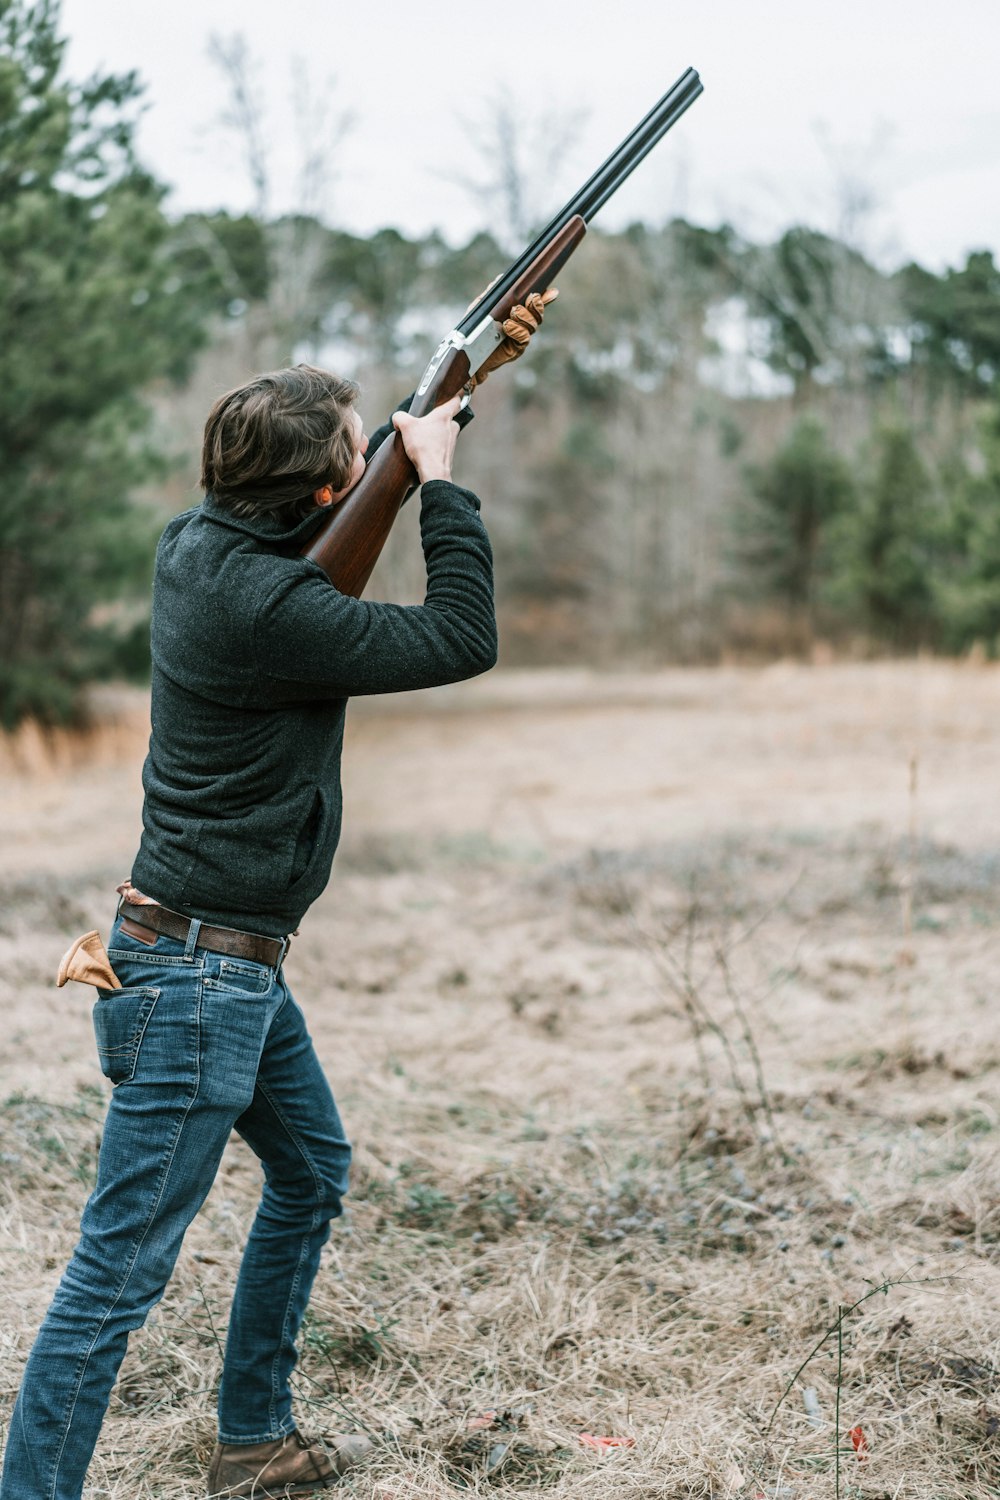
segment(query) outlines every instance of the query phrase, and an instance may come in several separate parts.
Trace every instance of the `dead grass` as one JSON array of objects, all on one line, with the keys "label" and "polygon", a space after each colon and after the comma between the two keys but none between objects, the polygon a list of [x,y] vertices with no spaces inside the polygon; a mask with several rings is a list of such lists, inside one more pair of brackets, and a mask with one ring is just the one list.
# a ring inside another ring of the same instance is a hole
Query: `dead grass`
[{"label": "dead grass", "polygon": [[[497,824],[457,813],[419,823],[403,790],[389,790],[377,817],[353,823],[338,876],[295,947],[289,969],[358,1147],[350,1210],[325,1251],[295,1376],[301,1424],[316,1430],[365,1429],[378,1443],[378,1457],[344,1487],[374,1500],[537,1491],[556,1497],[782,1497],[833,1500],[840,1391],[840,1495],[898,1500],[978,1500],[1000,1494],[1000,1210],[996,1034],[992,1025],[998,937],[997,839],[986,817],[950,827],[922,816],[911,839],[905,797],[880,820],[870,817],[873,784],[856,786],[855,816],[788,818],[782,791],[791,773],[772,752],[775,816],[745,818],[747,779],[766,738],[759,717],[731,739],[719,788],[731,812],[697,837],[694,809],[680,809],[679,833],[650,817],[643,837],[630,800],[646,795],[641,785],[620,789],[625,837],[605,834],[606,795],[569,838],[557,807],[544,830],[547,795],[520,764],[521,811]],[[111,874],[107,848],[5,873],[0,934],[8,1024],[0,1070],[0,1399],[8,1410],[32,1335],[71,1246],[87,1185],[92,1178],[104,1093],[91,1054],[85,995],[52,991],[49,976],[68,934],[107,922]],[[255,1200],[257,1169],[238,1145],[193,1227],[172,1285],[149,1325],[133,1338],[92,1472],[88,1497],[178,1499],[201,1493],[229,1298]],[[825,737],[832,780],[844,744],[855,758],[895,757],[904,780],[913,736],[887,686],[880,717],[862,686],[854,719],[841,702],[826,708],[830,680],[804,671],[797,680],[801,714],[837,718],[838,734]],[[482,723],[469,710],[414,720],[410,752],[433,778],[456,776]],[[598,688],[582,692],[584,706],[521,701],[503,710],[535,728],[549,755],[560,744],[572,777],[582,718],[600,711]],[[967,703],[955,751],[955,785],[932,732],[930,808],[961,797],[972,755],[997,753]],[[699,675],[684,703],[648,712],[648,732],[721,750]],[[377,780],[381,718],[362,719],[363,776]],[[406,750],[405,719],[392,719],[383,754],[390,764]],[[641,762],[644,710],[637,709],[628,748]],[[597,1453],[580,1434],[630,1443]],[[499,740],[496,797],[503,793],[505,741]],[[801,758],[801,741],[788,742],[789,766]],[[942,701],[948,684],[935,679],[930,701]],[[863,1429],[862,1460],[847,1435]]]}]

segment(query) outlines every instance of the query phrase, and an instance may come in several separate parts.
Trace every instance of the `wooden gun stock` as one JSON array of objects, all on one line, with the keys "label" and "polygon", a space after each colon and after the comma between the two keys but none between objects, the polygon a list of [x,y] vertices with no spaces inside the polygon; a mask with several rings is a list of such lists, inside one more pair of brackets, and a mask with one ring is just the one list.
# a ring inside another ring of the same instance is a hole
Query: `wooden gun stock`
[{"label": "wooden gun stock", "polygon": [[[381,443],[366,466],[364,474],[322,525],[302,554],[322,567],[338,590],[347,595],[360,598],[404,500],[417,483],[417,475],[407,456],[398,433],[394,433]],[[412,415],[423,415],[465,389],[470,376],[468,356],[457,350],[441,366],[424,396],[415,396],[410,408]]]},{"label": "wooden gun stock", "polygon": [[[532,292],[544,292],[586,234],[587,223],[703,90],[696,70],[689,68],[486,293],[479,298],[439,347],[427,367],[410,406],[410,415],[422,416],[461,392],[469,392],[471,380],[503,338],[502,321]],[[360,598],[402,503],[418,481],[397,433],[392,435],[379,446],[358,483],[324,522],[302,553],[320,566],[342,593]]]}]

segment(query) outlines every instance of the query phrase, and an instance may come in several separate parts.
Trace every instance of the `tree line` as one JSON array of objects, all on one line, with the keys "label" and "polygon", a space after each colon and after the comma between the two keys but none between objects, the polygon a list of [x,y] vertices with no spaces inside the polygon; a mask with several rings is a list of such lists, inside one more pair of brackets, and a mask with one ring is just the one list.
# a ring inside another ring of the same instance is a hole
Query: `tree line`
[{"label": "tree line", "polygon": [[[1000,637],[1000,271],[985,248],[941,275],[912,264],[887,274],[850,243],[799,225],[769,244],[681,221],[591,235],[560,278],[561,293],[527,359],[491,378],[476,397],[477,421],[463,439],[458,478],[483,495],[495,545],[503,639],[507,661],[715,660],[724,654],[807,650],[820,640],[846,651],[999,650]],[[139,84],[133,75],[66,80],[56,0],[0,0],[0,444],[6,481],[0,494],[0,720],[9,727],[28,714],[50,723],[78,714],[85,684],[106,674],[142,674],[148,663],[148,595],[154,539],[170,511],[195,503],[199,428],[214,395],[259,369],[301,359],[329,364],[361,380],[365,418],[373,426],[413,384],[439,336],[510,256],[485,229],[461,247],[388,229],[360,238],[309,214],[168,214],[164,189],[138,161],[134,140]],[[392,597],[418,597],[422,570],[413,526],[403,517],[373,584]]]}]

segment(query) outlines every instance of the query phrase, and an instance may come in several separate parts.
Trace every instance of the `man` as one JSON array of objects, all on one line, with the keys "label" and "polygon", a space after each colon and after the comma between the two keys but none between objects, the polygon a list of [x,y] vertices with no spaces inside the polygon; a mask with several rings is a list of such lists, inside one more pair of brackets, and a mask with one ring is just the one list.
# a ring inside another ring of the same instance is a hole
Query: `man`
[{"label": "man", "polygon": [[261,1160],[265,1181],[236,1286],[218,1400],[219,1440],[209,1469],[209,1493],[220,1497],[305,1495],[331,1484],[368,1446],[363,1438],[342,1438],[328,1451],[296,1430],[289,1387],[296,1338],[332,1219],[340,1214],[350,1154],[333,1098],[282,970],[290,934],[327,883],[341,823],[340,760],[346,701],[352,695],[419,688],[469,678],[493,666],[496,654],[491,552],[475,495],[451,483],[458,400],[418,420],[399,410],[392,419],[421,483],[421,535],[427,570],[426,600],[411,608],[342,596],[300,551],[328,509],[343,499],[392,425],[366,439],[354,406],[358,388],[327,372],[304,365],[264,375],[220,398],[208,418],[203,453],[204,503],[169,522],[157,550],[152,624],[152,733],[144,773],[144,835],[112,931],[94,1012],[101,1067],[114,1086],[103,1134],[96,1187],[83,1212],[81,1236],[30,1355],[8,1436],[0,1500],[78,1500],[128,1337],[162,1295],[187,1227],[210,1189],[224,1148],[234,1127]]}]

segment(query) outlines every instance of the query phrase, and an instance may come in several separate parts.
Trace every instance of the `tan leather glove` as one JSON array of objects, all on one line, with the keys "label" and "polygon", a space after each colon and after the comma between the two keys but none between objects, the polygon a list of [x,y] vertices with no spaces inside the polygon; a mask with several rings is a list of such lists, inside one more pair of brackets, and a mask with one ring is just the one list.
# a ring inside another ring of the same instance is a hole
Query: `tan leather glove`
[{"label": "tan leather glove", "polygon": [[102,939],[98,931],[93,930],[76,939],[61,960],[55,984],[61,988],[69,980],[113,990],[122,988],[121,982],[114,973]]},{"label": "tan leather glove", "polygon": [[502,326],[505,337],[488,358],[472,382],[474,388],[482,383],[493,370],[520,357],[524,352],[532,335],[542,323],[545,307],[559,295],[557,289],[549,288],[543,293],[530,293],[524,304],[515,304]]}]

